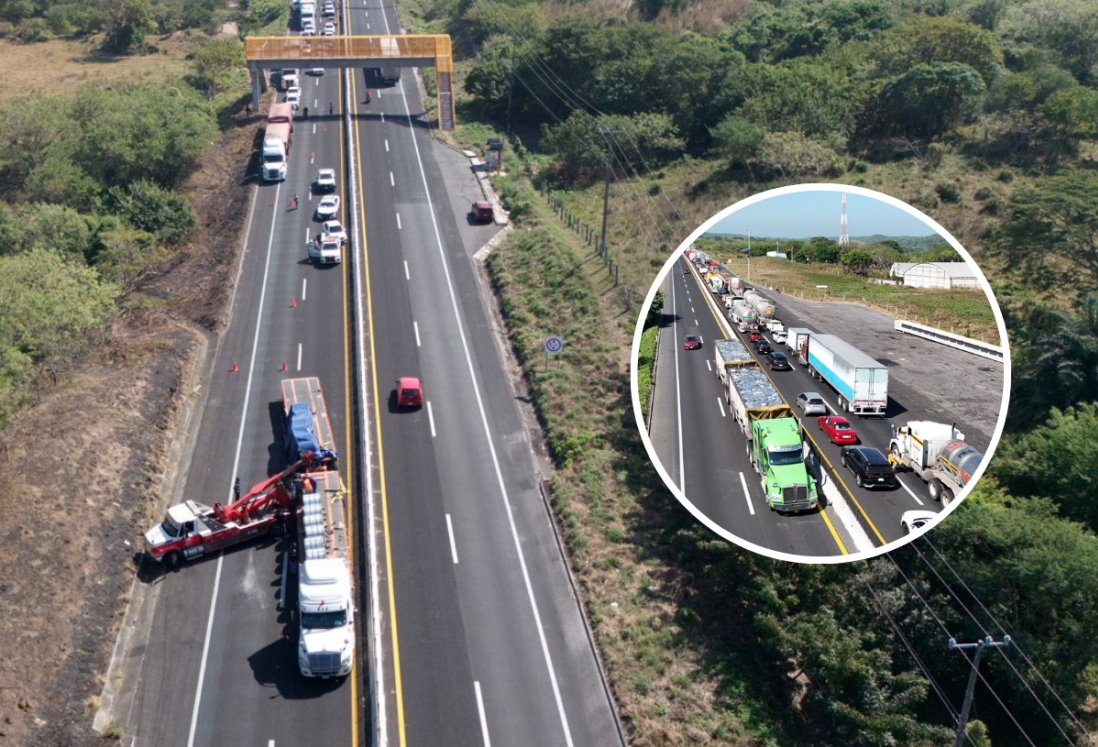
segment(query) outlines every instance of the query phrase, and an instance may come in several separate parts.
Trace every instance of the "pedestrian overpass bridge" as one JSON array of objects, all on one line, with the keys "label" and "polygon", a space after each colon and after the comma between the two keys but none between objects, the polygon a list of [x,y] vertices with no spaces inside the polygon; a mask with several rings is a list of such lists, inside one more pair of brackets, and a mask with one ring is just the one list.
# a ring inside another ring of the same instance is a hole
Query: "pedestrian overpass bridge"
[{"label": "pedestrian overpass bridge", "polygon": [[245,39],[245,53],[252,84],[252,106],[259,112],[260,96],[266,80],[263,71],[288,67],[332,69],[382,67],[386,68],[433,67],[436,73],[439,125],[441,130],[452,130],[454,125],[453,68],[450,37],[446,35],[378,35],[374,36],[309,36],[249,37]]}]

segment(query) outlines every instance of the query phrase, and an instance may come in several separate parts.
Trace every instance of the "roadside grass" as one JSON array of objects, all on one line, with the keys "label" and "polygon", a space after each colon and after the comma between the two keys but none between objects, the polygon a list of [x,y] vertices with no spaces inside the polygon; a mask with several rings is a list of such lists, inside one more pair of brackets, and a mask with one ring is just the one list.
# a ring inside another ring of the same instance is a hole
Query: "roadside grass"
[{"label": "roadside grass", "polygon": [[[751,283],[768,288],[779,288],[782,293],[808,299],[851,302],[883,310],[900,318],[912,320],[999,345],[999,337],[991,307],[982,291],[977,289],[959,289],[939,290],[875,284],[857,276],[846,274],[838,267],[818,265],[805,265],[780,259],[756,257],[751,260]],[[728,268],[740,276],[747,277],[747,261],[741,257],[718,257]],[[769,297],[780,305],[780,296],[770,292]],[[818,285],[827,285],[827,290],[819,289]]]},{"label": "roadside grass", "polygon": [[[0,67],[19,73],[0,77],[0,101],[35,96],[67,95],[87,86],[116,87],[132,84],[145,84],[179,79],[190,72],[190,63],[184,58],[206,35],[196,32],[192,37],[180,32],[165,38],[150,38],[150,43],[159,51],[148,55],[118,56],[104,54],[96,49],[97,41],[60,39],[28,44],[0,41]],[[33,58],[33,64],[28,64],[28,58]]]},{"label": "roadside grass", "polygon": [[647,423],[648,416],[649,396],[652,388],[656,349],[656,343],[658,338],[659,328],[656,324],[642,331],[638,355],[637,369],[638,383],[638,394],[642,415]]},{"label": "roadside grass", "polygon": [[[515,175],[508,183],[511,199],[528,204],[510,237],[488,258],[487,269],[500,301],[512,348],[522,367],[556,467],[551,482],[552,500],[631,744],[641,745],[692,744],[787,744],[794,741],[780,691],[776,693],[769,663],[741,644],[744,637],[753,635],[750,611],[735,602],[735,587],[749,573],[736,561],[742,553],[700,526],[665,489],[645,455],[630,409],[627,354],[636,317],[622,310],[619,295],[600,260],[552,211],[528,181]],[[566,339],[565,355],[547,364],[541,349],[545,335],[558,334]],[[520,173],[522,167],[511,161],[507,170]]]}]

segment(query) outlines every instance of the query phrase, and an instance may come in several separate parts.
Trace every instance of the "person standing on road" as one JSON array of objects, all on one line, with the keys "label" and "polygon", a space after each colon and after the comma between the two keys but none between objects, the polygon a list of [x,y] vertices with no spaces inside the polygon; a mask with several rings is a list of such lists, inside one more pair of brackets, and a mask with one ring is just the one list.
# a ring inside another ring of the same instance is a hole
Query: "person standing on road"
[{"label": "person standing on road", "polygon": [[333,115],[334,111],[334,104],[330,100],[329,105],[329,116]]}]

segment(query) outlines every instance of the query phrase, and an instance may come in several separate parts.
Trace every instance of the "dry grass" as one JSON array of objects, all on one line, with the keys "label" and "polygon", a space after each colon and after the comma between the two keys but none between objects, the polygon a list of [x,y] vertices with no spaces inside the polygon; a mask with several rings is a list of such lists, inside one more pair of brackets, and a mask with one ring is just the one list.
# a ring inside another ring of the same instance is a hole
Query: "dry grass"
[{"label": "dry grass", "polygon": [[104,55],[96,50],[97,40],[79,40],[59,39],[33,44],[20,44],[0,40],[0,69],[18,72],[0,77],[0,101],[25,97],[71,94],[88,85],[114,87],[131,84],[155,82],[182,76],[190,70],[184,56],[205,36],[188,37],[184,34],[175,34],[167,38],[150,40],[161,52],[142,56],[122,56]]}]

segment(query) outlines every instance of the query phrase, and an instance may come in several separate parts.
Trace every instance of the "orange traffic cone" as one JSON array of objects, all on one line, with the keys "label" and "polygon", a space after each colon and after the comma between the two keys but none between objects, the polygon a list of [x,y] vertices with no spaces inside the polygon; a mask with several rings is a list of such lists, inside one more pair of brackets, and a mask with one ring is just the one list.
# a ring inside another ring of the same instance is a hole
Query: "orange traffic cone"
[{"label": "orange traffic cone", "polygon": [[234,359],[231,364],[230,373],[234,373],[234,374],[239,372],[239,368],[237,363]]},{"label": "orange traffic cone", "polygon": [[281,364],[281,372],[287,372],[288,368],[286,362],[283,360]]},{"label": "orange traffic cone", "polygon": [[295,298],[293,299],[292,299],[290,304],[290,308],[296,308],[297,304],[296,298]]}]

